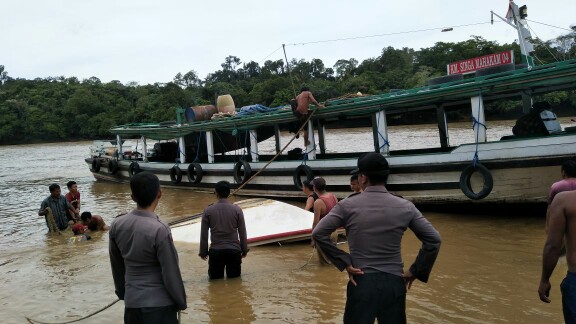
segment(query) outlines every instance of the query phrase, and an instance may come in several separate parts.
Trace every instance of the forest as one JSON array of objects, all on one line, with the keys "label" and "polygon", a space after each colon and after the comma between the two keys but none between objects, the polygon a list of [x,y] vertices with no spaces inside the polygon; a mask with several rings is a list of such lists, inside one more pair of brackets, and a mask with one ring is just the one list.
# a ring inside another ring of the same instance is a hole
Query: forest
[{"label": "forest", "polygon": [[[515,54],[515,62],[520,63],[520,49],[517,43],[501,44],[473,35],[469,40],[455,43],[438,42],[432,47],[419,49],[384,47],[381,52],[361,62],[353,58],[340,59],[331,67],[327,67],[321,59],[292,59],[287,67],[285,60],[268,60],[261,65],[255,61],[244,62],[238,57],[232,55],[226,56],[220,70],[211,73],[202,81],[194,70],[176,74],[171,82],[141,85],[135,82],[123,84],[119,81],[103,83],[95,76],[81,80],[75,77],[58,76],[32,79],[12,78],[9,73],[9,66],[0,65],[0,145],[110,138],[109,129],[117,125],[131,123],[162,122],[175,119],[175,108],[209,104],[214,104],[216,97],[221,94],[232,94],[237,107],[257,103],[272,107],[287,104],[294,95],[290,77],[298,90],[302,84],[308,85],[319,101],[337,97],[350,93],[379,94],[395,89],[408,89],[425,85],[429,79],[446,74],[446,65],[451,62],[512,49]],[[533,40],[535,48],[534,56],[538,65],[576,58],[576,32],[549,41]],[[542,97],[561,111],[576,114],[576,90],[548,93]],[[503,101],[487,105],[486,112],[488,118],[520,111],[520,101]]]}]

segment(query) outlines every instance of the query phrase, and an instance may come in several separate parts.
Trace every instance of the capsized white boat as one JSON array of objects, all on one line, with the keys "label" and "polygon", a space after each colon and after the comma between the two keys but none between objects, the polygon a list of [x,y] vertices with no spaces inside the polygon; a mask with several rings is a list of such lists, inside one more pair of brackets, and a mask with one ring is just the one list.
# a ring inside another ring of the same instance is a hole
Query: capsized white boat
[{"label": "capsized white boat", "polygon": [[[249,246],[254,246],[278,242],[283,243],[292,242],[310,239],[311,235],[311,230],[314,214],[296,206],[274,200],[259,198],[240,200],[234,203],[242,208],[245,219],[248,243]],[[193,243],[200,243],[201,218],[197,218],[189,221],[172,225],[171,230],[174,241]]]}]

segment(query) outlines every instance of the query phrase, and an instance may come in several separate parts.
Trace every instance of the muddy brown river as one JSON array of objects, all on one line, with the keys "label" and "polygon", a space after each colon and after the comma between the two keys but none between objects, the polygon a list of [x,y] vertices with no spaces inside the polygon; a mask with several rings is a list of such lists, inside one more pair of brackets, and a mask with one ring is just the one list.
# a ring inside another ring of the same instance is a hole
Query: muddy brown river
[{"label": "muddy brown river", "polygon": [[[63,194],[67,192],[65,185],[68,180],[77,180],[82,197],[82,209],[102,216],[108,224],[116,215],[134,209],[128,185],[95,181],[82,159],[88,155],[89,142],[0,146],[0,284],[0,323],[26,323],[25,316],[45,322],[64,322],[84,317],[116,300],[108,258],[108,233],[93,233],[91,241],[68,243],[66,239],[72,236],[70,229],[61,236],[49,236],[43,218],[36,215],[41,202],[49,194],[48,185],[56,181],[63,187]],[[561,260],[552,278],[551,305],[539,301],[537,292],[541,266],[541,254],[545,238],[544,217],[541,213],[491,211],[480,214],[455,211],[450,213],[423,212],[443,236],[443,244],[429,283],[415,282],[407,297],[408,323],[562,323],[559,285],[567,269],[565,261]],[[347,275],[330,266],[320,266],[308,243],[300,243],[254,247],[244,261],[242,279],[209,282],[207,278],[207,263],[199,258],[197,245],[176,243],[187,294],[188,308],[182,314],[182,323],[342,323]],[[167,222],[202,211],[214,199],[212,195],[184,190],[165,189],[157,213]],[[434,125],[392,127],[390,135],[391,143],[402,148],[422,147],[431,142],[437,144],[437,130]],[[371,131],[365,129],[329,130],[326,144],[331,151],[350,151],[355,148],[371,150]],[[123,318],[123,301],[80,323],[121,323]],[[411,264],[419,248],[419,242],[409,230],[402,245],[405,267]],[[453,128],[452,144],[474,141],[470,123],[462,123]],[[512,120],[489,125],[489,140],[511,134]],[[260,150],[273,151],[273,143],[265,143]],[[569,119],[563,119],[563,126],[571,126]],[[366,136],[365,146],[357,144]],[[303,202],[289,202],[302,206]]]}]

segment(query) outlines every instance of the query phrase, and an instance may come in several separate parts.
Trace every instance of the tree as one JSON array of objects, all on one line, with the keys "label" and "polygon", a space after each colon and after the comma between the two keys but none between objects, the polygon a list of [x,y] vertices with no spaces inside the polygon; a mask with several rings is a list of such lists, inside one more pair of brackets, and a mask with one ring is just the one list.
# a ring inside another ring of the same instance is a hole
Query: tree
[{"label": "tree", "polygon": [[2,85],[8,78],[8,73],[5,69],[4,65],[0,65],[0,85]]},{"label": "tree", "polygon": [[199,79],[197,74],[194,70],[190,70],[190,71],[183,75],[179,73],[175,76],[173,80],[175,84],[176,84],[183,88],[195,87],[199,87],[202,85],[202,81]]},{"label": "tree", "polygon": [[224,71],[236,71],[237,65],[238,67],[241,63],[241,61],[238,57],[231,55],[230,55],[225,58],[225,62],[221,64],[222,67]]},{"label": "tree", "polygon": [[[472,36],[472,38],[466,41],[457,43],[452,43],[438,42],[432,47],[428,48],[424,48],[417,52],[415,56],[415,61],[418,66],[428,66],[433,68],[439,73],[445,74],[446,66],[450,63],[466,59],[498,52],[511,49],[514,49],[514,45],[500,45],[496,42],[486,40],[479,36]],[[514,53],[518,53],[516,59],[518,59],[520,54],[517,49]]]},{"label": "tree", "polygon": [[358,65],[358,61],[353,58],[351,58],[347,60],[342,59],[338,60],[334,65],[334,69],[336,74],[336,77],[340,80],[355,76],[356,69]]},{"label": "tree", "polygon": [[280,60],[273,61],[269,60],[265,61],[263,66],[261,70],[262,74],[266,77],[270,77],[272,75],[281,75],[285,74],[284,63],[284,61],[280,59]]},{"label": "tree", "polygon": [[[196,105],[214,104],[218,95],[232,94],[237,107],[258,103],[270,106],[286,105],[294,96],[291,77],[297,88],[304,82],[313,90],[316,98],[321,101],[350,93],[379,94],[394,88],[406,89],[423,86],[430,78],[446,73],[446,64],[464,59],[511,49],[515,51],[517,63],[520,56],[519,44],[514,43],[501,45],[473,35],[469,40],[453,43],[440,41],[431,47],[419,49],[384,47],[378,56],[359,61],[353,58],[338,60],[332,68],[327,68],[321,59],[293,59],[290,64],[291,76],[283,60],[267,60],[262,65],[253,61],[244,63],[236,56],[227,56],[218,71],[209,74],[203,81],[194,70],[177,74],[172,82],[141,85],[135,82],[124,84],[116,80],[104,84],[96,76],[80,81],[75,77],[66,78],[61,76],[31,79],[9,78],[4,66],[0,65],[0,144],[8,144],[65,139],[96,138],[109,137],[109,128],[119,124],[128,123],[156,122],[174,119],[174,108]],[[535,55],[545,62],[555,61],[554,56],[559,59],[576,57],[576,33],[571,33],[545,42],[537,39]],[[576,106],[576,90],[538,95],[556,106],[568,108]],[[486,105],[486,115],[511,111],[519,105],[510,101],[494,101]]]},{"label": "tree", "polygon": [[245,63],[242,68],[238,71],[240,75],[244,78],[257,78],[261,73],[261,69],[258,63],[253,61],[248,62],[250,63]]},{"label": "tree", "polygon": [[378,59],[379,71],[384,72],[393,70],[397,70],[412,71],[413,63],[415,59],[415,53],[413,49],[406,48],[400,49],[395,49],[392,47],[388,47],[383,49],[381,55]]}]

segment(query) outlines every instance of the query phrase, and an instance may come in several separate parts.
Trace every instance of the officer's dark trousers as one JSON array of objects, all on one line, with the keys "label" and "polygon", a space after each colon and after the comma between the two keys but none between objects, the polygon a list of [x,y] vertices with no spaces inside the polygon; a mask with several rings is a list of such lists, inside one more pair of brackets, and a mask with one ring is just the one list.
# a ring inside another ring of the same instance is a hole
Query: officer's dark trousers
[{"label": "officer's dark trousers", "polygon": [[237,250],[221,250],[209,249],[209,266],[208,273],[210,279],[220,279],[224,277],[224,269],[226,272],[226,278],[232,278],[239,277],[241,274],[241,267],[242,259],[241,252]]},{"label": "officer's dark trousers", "polygon": [[125,324],[178,324],[177,313],[177,308],[173,305],[170,306],[162,307],[127,308],[125,308],[124,319]]},{"label": "officer's dark trousers", "polygon": [[379,272],[377,273],[366,273],[363,275],[354,276],[357,286],[349,282],[347,288],[347,299],[345,308],[344,319],[344,324],[368,323],[373,324],[375,319],[378,319],[378,323],[406,323],[405,303],[406,293],[406,288],[404,279],[398,276],[386,273]]}]

